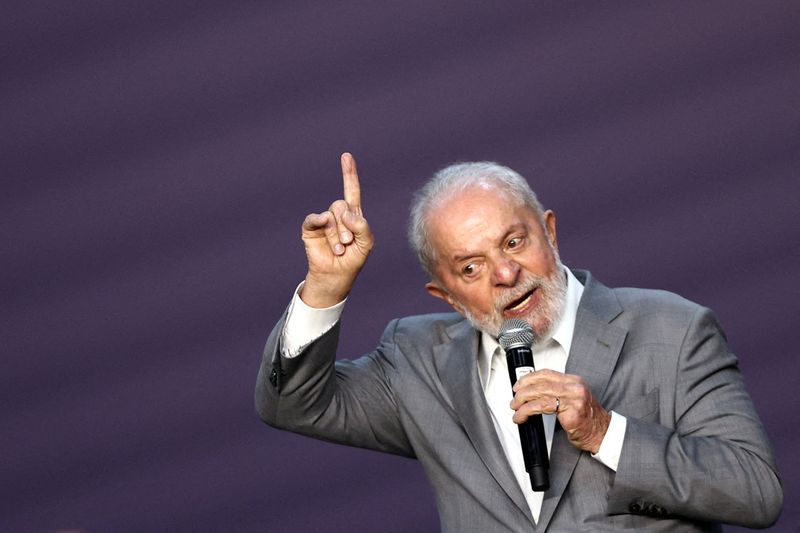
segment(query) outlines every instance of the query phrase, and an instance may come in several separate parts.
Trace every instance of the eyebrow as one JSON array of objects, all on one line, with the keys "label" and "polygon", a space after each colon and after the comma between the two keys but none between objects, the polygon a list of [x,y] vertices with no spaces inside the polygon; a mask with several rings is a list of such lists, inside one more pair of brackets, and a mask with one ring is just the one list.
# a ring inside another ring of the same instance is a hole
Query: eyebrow
[{"label": "eyebrow", "polygon": [[[510,225],[505,232],[500,240],[504,241],[512,234],[518,231],[522,230],[527,229],[527,225],[521,222]],[[462,255],[456,255],[451,258],[455,264],[468,259],[484,255],[478,252],[469,252]]]},{"label": "eyebrow", "polygon": [[480,256],[482,254],[478,253],[469,253],[465,255],[457,255],[452,258],[452,259],[454,263],[458,263],[463,261],[469,259]]}]

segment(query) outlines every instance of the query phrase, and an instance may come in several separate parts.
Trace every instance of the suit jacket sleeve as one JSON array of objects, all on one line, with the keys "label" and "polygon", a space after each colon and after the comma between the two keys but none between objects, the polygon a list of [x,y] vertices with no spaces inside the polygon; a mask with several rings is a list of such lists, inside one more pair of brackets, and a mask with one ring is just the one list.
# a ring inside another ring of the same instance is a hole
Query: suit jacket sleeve
[{"label": "suit jacket sleeve", "polygon": [[[628,513],[658,515],[676,515],[704,521],[718,521],[753,527],[765,527],[777,520],[782,504],[782,491],[768,440],[743,383],[736,361],[712,313],[700,307],[691,320],[677,358],[674,399],[670,407],[674,412],[662,415],[661,423],[629,417],[619,465],[609,496],[609,514]],[[673,420],[672,424],[664,424],[665,419]]]},{"label": "suit jacket sleeve", "polygon": [[392,355],[396,347],[392,340],[396,320],[388,325],[378,349],[354,361],[335,361],[339,332],[338,323],[320,338],[313,342],[295,358],[282,358],[279,344],[285,316],[274,328],[267,342],[257,379],[255,398],[256,410],[263,421],[274,427],[337,443],[366,448],[412,457],[414,453],[403,430],[398,409],[391,386],[393,370]]}]

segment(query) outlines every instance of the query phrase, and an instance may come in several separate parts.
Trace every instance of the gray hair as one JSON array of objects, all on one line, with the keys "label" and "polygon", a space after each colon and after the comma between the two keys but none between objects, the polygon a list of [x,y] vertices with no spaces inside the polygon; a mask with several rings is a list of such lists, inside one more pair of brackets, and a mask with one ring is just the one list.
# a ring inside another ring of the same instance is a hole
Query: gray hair
[{"label": "gray hair", "polygon": [[437,279],[433,267],[436,260],[436,252],[430,240],[429,225],[429,217],[432,210],[444,201],[472,187],[481,186],[495,186],[517,205],[526,205],[532,209],[543,222],[544,210],[536,195],[522,176],[510,168],[488,161],[452,164],[436,172],[428,182],[414,194],[411,206],[408,230],[408,237],[411,248],[416,254],[423,268],[432,279]]}]

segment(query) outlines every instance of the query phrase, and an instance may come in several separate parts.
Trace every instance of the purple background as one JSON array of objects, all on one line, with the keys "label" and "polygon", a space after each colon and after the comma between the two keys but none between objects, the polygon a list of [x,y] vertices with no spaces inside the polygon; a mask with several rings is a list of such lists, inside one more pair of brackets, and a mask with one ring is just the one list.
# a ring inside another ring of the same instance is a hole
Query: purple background
[{"label": "purple background", "polygon": [[798,291],[800,127],[800,5],[796,2],[429,2],[79,1],[6,3],[0,21],[1,216],[0,531],[45,533],[70,526],[90,533],[136,531],[435,531],[439,524],[432,495],[417,462],[308,440],[265,427],[254,414],[252,395],[263,342],[306,269],[298,229],[306,212],[322,210],[341,194],[338,154],[349,149],[359,160],[365,211],[376,235],[377,246],[347,306],[342,355],[356,355],[374,346],[385,323],[394,316],[445,309],[421,290],[425,279],[405,244],[404,227],[410,193],[438,168],[455,160],[493,159],[520,170],[559,217],[559,240],[565,264],[591,269],[604,283],[671,289],[714,309],[722,320],[779,458],[787,498],[776,531],[800,531],[798,463]]}]

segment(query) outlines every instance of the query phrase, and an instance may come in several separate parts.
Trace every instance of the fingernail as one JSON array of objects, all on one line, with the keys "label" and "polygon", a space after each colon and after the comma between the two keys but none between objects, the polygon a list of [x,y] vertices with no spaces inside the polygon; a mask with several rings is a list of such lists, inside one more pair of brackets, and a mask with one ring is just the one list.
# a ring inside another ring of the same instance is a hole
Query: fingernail
[{"label": "fingernail", "polygon": [[335,254],[340,255],[344,253],[344,247],[342,244],[338,243],[334,246],[334,250]]},{"label": "fingernail", "polygon": [[352,234],[347,231],[345,231],[340,234],[340,240],[345,243],[349,242],[352,238]]}]

